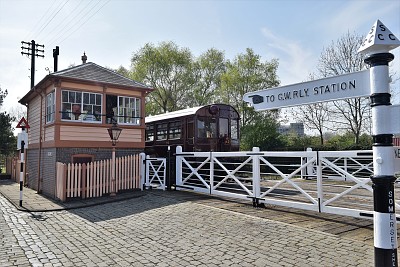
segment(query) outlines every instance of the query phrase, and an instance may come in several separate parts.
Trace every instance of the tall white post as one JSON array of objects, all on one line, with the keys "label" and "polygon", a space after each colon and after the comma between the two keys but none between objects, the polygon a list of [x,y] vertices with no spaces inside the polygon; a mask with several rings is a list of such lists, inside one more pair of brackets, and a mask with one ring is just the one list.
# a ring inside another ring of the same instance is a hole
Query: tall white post
[{"label": "tall white post", "polygon": [[252,150],[252,163],[253,183],[253,206],[255,206],[255,207],[259,206],[260,192],[260,158],[259,160],[260,154],[260,148],[258,147],[253,147]]},{"label": "tall white post", "polygon": [[144,153],[140,153],[140,188],[143,192],[144,188],[145,181],[146,169],[146,154]]},{"label": "tall white post", "polygon": [[371,93],[370,97],[372,113],[373,158],[374,173],[371,179],[373,183],[374,215],[374,238],[375,266],[398,266],[397,247],[397,229],[395,209],[394,188],[394,183],[396,179],[394,175],[394,164],[395,160],[394,156],[393,139],[393,123],[390,119],[391,109],[389,81],[389,62],[393,60],[395,56],[388,52],[400,45],[399,40],[378,20],[372,27],[359,50],[366,54],[364,62],[370,66],[370,85]]},{"label": "tall white post", "polygon": [[[177,146],[176,149],[176,184],[177,186],[181,186],[182,184],[182,155],[181,157],[182,152],[182,148],[181,146]],[[176,188],[179,189],[179,187]]]}]

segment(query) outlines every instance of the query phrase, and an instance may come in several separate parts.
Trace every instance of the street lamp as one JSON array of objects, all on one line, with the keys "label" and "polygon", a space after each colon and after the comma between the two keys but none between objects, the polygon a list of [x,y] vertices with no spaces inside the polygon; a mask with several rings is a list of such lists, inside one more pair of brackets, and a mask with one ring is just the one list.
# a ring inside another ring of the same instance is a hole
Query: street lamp
[{"label": "street lamp", "polygon": [[112,171],[111,169],[112,174],[111,179],[111,191],[110,196],[115,196],[116,194],[116,177],[115,158],[115,147],[119,137],[122,131],[122,129],[118,127],[116,121],[113,121],[113,126],[107,129],[112,142]]}]

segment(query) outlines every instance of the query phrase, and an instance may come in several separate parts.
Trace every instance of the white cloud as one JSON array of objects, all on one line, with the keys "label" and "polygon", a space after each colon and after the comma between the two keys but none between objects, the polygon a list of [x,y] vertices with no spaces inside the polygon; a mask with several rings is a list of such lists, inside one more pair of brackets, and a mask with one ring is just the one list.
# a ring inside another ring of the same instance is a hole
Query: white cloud
[{"label": "white cloud", "polygon": [[316,62],[315,56],[310,49],[308,49],[302,46],[301,43],[278,36],[266,27],[261,28],[262,33],[267,41],[267,45],[271,50],[270,52],[274,54],[274,58],[275,57],[279,59],[279,63],[278,74],[281,81],[281,85],[291,84],[294,83],[298,83],[306,80],[310,72],[315,68]]}]

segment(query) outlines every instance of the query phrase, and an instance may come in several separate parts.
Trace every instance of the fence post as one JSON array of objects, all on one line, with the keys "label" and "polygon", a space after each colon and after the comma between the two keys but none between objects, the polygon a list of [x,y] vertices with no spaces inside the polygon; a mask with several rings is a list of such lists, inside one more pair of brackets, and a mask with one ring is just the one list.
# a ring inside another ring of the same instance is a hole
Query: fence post
[{"label": "fence post", "polygon": [[146,159],[145,161],[146,156],[145,153],[140,153],[140,164],[139,162],[140,168],[140,188],[143,192],[144,187],[146,171]]},{"label": "fence post", "polygon": [[[252,163],[253,183],[253,206],[255,207],[259,206],[260,192],[260,164],[259,155],[253,155],[252,156]],[[260,151],[259,147],[254,147],[253,146],[252,153],[256,153],[258,154]]]},{"label": "fence post", "polygon": [[213,194],[214,178],[214,157],[212,151],[210,151],[210,192],[211,196]]},{"label": "fence post", "polygon": [[88,164],[84,163],[82,165],[82,172],[81,170],[82,176],[82,197],[84,200],[87,196],[87,182],[86,178],[87,180],[86,173],[87,165]]},{"label": "fence post", "polygon": [[321,212],[322,212],[323,193],[322,174],[322,162],[320,158],[320,154],[319,151],[316,151],[317,157],[317,186],[318,204],[318,211]]},{"label": "fence post", "polygon": [[150,155],[146,155],[146,159],[145,163],[146,167],[145,180],[145,189],[149,189],[151,188],[150,183],[150,178],[149,180],[150,172]]},{"label": "fence post", "polygon": [[[313,165],[308,165],[305,171],[306,171],[305,175],[305,179],[307,179],[311,177],[313,175],[315,175],[314,170],[314,169]],[[307,163],[313,159],[311,157],[307,157],[306,159],[306,163]],[[305,150],[308,152],[312,152],[312,148],[309,147]],[[302,169],[302,173],[303,175],[303,170],[305,169]],[[302,178],[304,179],[303,176]]]},{"label": "fence post", "polygon": [[182,152],[182,148],[181,146],[177,146],[176,149],[176,184],[177,186],[181,186],[182,184],[182,158],[181,154]]}]

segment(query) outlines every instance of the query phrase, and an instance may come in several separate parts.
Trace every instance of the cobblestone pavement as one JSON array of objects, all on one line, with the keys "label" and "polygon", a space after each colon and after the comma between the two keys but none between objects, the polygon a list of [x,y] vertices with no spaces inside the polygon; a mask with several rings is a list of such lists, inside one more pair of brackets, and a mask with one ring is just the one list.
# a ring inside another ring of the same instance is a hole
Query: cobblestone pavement
[{"label": "cobblestone pavement", "polygon": [[148,193],[142,197],[84,208],[62,211],[28,213],[16,210],[4,197],[0,195],[0,205],[1,209],[0,220],[2,243],[0,251],[0,266],[223,266],[373,266],[373,246],[365,242],[343,238],[327,233],[218,208],[188,200],[168,196],[164,193]]}]

